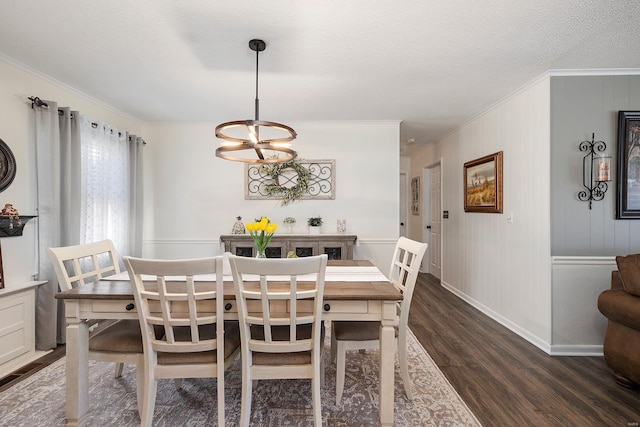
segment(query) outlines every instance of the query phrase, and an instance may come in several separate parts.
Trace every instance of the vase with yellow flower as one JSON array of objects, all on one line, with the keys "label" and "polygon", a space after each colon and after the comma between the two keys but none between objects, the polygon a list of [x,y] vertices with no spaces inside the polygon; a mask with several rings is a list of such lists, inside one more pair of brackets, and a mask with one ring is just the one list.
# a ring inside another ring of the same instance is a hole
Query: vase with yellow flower
[{"label": "vase with yellow flower", "polygon": [[277,224],[273,223],[266,217],[262,217],[254,222],[245,224],[246,230],[248,231],[256,246],[257,251],[256,256],[258,258],[266,258],[266,250],[277,228]]}]

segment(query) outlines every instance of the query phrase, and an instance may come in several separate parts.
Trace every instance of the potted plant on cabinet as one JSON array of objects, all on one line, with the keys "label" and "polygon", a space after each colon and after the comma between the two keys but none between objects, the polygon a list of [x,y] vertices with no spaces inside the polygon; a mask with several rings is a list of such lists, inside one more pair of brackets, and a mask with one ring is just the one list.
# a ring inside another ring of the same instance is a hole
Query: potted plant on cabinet
[{"label": "potted plant on cabinet", "polygon": [[312,234],[320,234],[320,228],[323,223],[322,217],[318,216],[319,217],[314,217],[308,218],[307,222],[309,227],[309,233]]}]

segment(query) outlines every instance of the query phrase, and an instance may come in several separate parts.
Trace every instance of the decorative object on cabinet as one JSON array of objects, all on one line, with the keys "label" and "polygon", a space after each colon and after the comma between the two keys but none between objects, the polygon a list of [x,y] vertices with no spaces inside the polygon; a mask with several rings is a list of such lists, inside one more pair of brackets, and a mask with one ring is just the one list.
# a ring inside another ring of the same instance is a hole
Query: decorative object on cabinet
[{"label": "decorative object on cabinet", "polygon": [[616,215],[616,219],[640,219],[640,111],[619,111],[618,116],[617,165],[617,174]]},{"label": "decorative object on cabinet", "polygon": [[337,221],[337,225],[336,230],[338,233],[346,233],[346,220],[344,219],[338,219]]},{"label": "decorative object on cabinet", "polygon": [[266,250],[277,228],[277,224],[273,223],[266,217],[262,217],[258,222],[258,220],[254,223],[247,223],[246,228],[249,232],[249,234],[256,246],[256,258],[267,258]]},{"label": "decorative object on cabinet", "polygon": [[[353,248],[357,239],[357,235],[347,234],[322,234],[318,235],[304,234],[276,234],[272,238],[268,247],[265,252],[268,258],[283,258],[289,256],[289,252],[298,257],[311,256],[321,254],[327,254],[330,260],[353,260]],[[220,235],[220,241],[224,246],[225,252],[229,252],[235,255],[252,257],[256,257],[256,247],[252,239],[249,235],[230,235]]]},{"label": "decorative object on cabinet", "polygon": [[[228,160],[250,163],[274,163],[285,162],[296,158],[297,153],[289,147],[289,143],[297,137],[296,132],[290,126],[274,122],[259,120],[258,73],[258,62],[259,52],[266,50],[266,43],[259,39],[251,39],[249,43],[249,48],[256,52],[255,107],[255,120],[241,120],[222,123],[215,128],[215,136],[225,141],[216,150],[216,156]],[[229,130],[238,127],[246,127],[248,135],[236,136],[233,132],[229,133]],[[239,151],[254,151],[258,159],[234,155]],[[275,135],[283,136],[264,140],[264,135]],[[265,150],[276,152],[274,156],[265,156]],[[260,137],[260,128],[264,128],[263,138]],[[283,153],[283,157],[278,157],[279,153]]]},{"label": "decorative object on cabinet", "polygon": [[16,161],[14,156],[11,150],[7,144],[0,138],[0,192],[4,191],[4,190],[10,186],[14,179],[16,175]]},{"label": "decorative object on cabinet", "polygon": [[256,199],[269,200],[281,200],[281,205],[285,206],[294,201],[316,199],[335,200],[335,160],[302,160],[298,160],[272,165],[245,165],[245,199],[250,200]]},{"label": "decorative object on cabinet", "polygon": [[464,212],[502,213],[503,208],[502,179],[502,162],[503,152],[501,151],[464,163]]},{"label": "decorative object on cabinet", "polygon": [[242,217],[237,215],[235,224],[234,225],[232,229],[232,234],[245,234],[246,232],[245,226],[243,222],[242,221]]},{"label": "decorative object on cabinet", "polygon": [[291,234],[296,223],[297,222],[295,218],[291,217],[286,217],[285,219],[284,217],[283,223],[287,228],[287,233]]},{"label": "decorative object on cabinet", "polygon": [[[6,204],[0,215],[0,237],[7,237],[22,236],[24,225],[31,219],[36,216],[29,216],[19,215],[17,209],[14,208],[12,204]],[[4,275],[2,262],[1,247],[0,250],[0,289],[4,289],[5,285]],[[4,215],[5,213],[10,215]]]},{"label": "decorative object on cabinet", "polygon": [[314,217],[308,218],[307,223],[309,227],[309,233],[312,234],[320,234],[320,227],[322,226],[323,222],[322,218],[318,216],[319,217]]},{"label": "decorative object on cabinet", "polygon": [[411,181],[411,211],[413,215],[420,215],[420,177],[414,177]]},{"label": "decorative object on cabinet", "polygon": [[24,227],[27,222],[31,219],[37,217],[30,215],[21,215],[17,216],[0,216],[0,237],[7,237],[22,236]]},{"label": "decorative object on cabinet", "polygon": [[606,143],[602,141],[595,141],[595,133],[592,133],[592,139],[583,141],[579,145],[579,151],[586,152],[582,162],[582,178],[584,190],[578,191],[578,199],[582,201],[588,201],[590,210],[592,207],[592,202],[602,200],[608,188],[607,182],[611,180],[610,175],[610,164],[611,156],[603,154],[606,149]]}]

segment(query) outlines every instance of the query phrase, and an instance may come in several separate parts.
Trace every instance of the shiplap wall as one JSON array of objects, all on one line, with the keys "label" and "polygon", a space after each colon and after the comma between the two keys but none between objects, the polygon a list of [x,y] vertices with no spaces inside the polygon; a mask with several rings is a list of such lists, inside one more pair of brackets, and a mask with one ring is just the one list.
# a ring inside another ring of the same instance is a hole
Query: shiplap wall
[{"label": "shiplap wall", "polygon": [[582,189],[582,160],[584,153],[579,151],[578,146],[581,141],[590,139],[593,132],[597,140],[603,140],[607,145],[606,152],[612,155],[612,176],[616,177],[617,141],[617,119],[619,110],[640,111],[640,75],[601,75],[597,76],[552,76],[551,81],[551,225],[551,250],[553,256],[613,256],[640,252],[640,220],[615,220],[615,205],[617,186],[615,181],[609,182],[609,189],[603,201],[593,202],[591,211],[587,203],[577,200],[577,192]]},{"label": "shiplap wall", "polygon": [[[443,219],[443,261],[442,282],[447,288],[547,352],[551,341],[550,254],[549,218],[550,202],[549,126],[550,108],[549,93],[550,78],[544,76],[467,123],[443,139],[426,147],[412,159],[412,175],[421,175],[422,168],[442,159],[443,183],[443,210],[449,210],[449,219]],[[498,151],[503,151],[504,197],[504,214],[465,213],[463,202],[463,163]],[[513,213],[514,222],[509,224],[506,220],[507,213]]]}]

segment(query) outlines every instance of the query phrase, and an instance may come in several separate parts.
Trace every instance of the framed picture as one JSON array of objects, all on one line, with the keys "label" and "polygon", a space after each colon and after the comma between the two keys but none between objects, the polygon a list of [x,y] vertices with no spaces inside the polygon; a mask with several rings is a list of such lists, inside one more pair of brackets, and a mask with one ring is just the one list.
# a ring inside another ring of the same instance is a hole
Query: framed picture
[{"label": "framed picture", "polygon": [[411,181],[411,213],[414,215],[420,215],[420,177],[414,177]]},{"label": "framed picture", "polygon": [[464,208],[465,212],[502,213],[503,209],[502,182],[502,158],[503,152],[502,151],[474,160],[464,163]]},{"label": "framed picture", "polygon": [[640,219],[640,111],[619,111],[618,116],[617,166],[617,177],[616,181],[617,185],[616,204],[616,219]]}]

